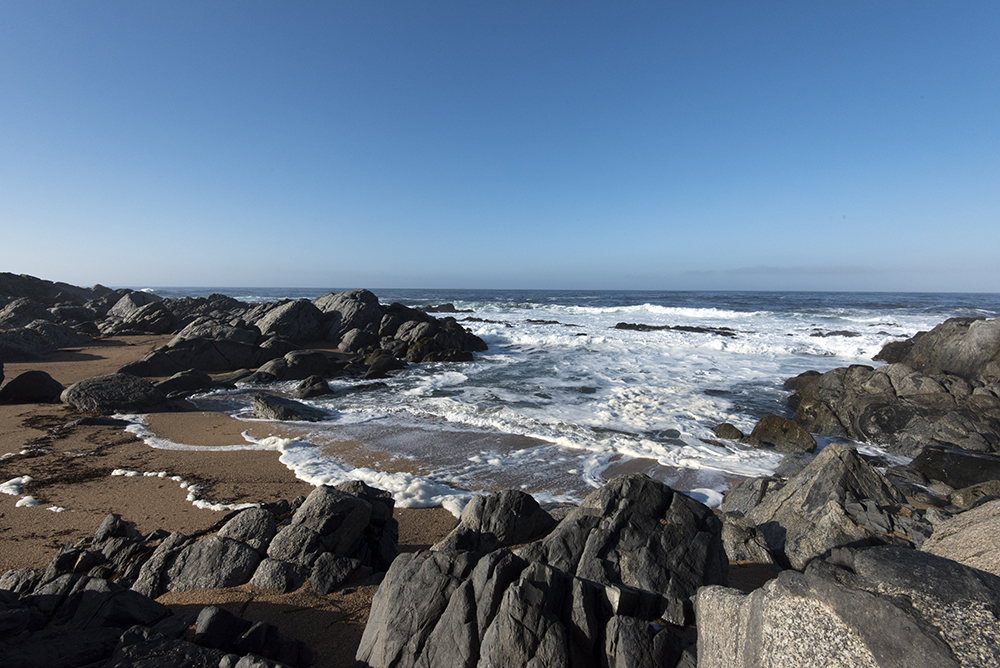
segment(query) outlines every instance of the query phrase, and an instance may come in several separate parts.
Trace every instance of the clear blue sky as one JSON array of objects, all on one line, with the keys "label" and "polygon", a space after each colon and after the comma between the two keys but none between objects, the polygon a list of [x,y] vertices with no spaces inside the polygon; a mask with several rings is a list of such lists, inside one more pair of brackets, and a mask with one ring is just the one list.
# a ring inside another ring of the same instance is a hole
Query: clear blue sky
[{"label": "clear blue sky", "polygon": [[988,1],[645,1],[353,0],[348,2],[0,0],[0,269],[78,284],[206,286],[1000,291],[1000,2]]}]

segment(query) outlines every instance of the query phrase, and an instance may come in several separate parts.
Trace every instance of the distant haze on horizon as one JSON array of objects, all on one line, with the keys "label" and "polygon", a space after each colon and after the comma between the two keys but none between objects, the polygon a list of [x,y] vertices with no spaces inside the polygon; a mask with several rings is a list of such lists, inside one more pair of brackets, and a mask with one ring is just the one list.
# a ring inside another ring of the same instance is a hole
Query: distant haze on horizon
[{"label": "distant haze on horizon", "polygon": [[1000,292],[1000,6],[995,1],[691,2],[424,2],[102,1],[0,2],[0,270],[82,285],[414,288]]}]

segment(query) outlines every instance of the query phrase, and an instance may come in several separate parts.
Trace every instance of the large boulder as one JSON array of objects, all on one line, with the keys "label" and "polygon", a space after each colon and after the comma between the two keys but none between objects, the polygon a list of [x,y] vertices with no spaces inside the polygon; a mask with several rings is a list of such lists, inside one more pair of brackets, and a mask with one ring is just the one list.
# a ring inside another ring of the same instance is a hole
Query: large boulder
[{"label": "large boulder", "polygon": [[63,392],[61,398],[62,402],[82,412],[105,414],[122,413],[136,413],[160,411],[169,409],[167,398],[152,382],[144,378],[122,373],[97,376],[77,382]]},{"label": "large boulder", "polygon": [[518,554],[532,561],[539,561],[576,576],[610,586],[620,585],[656,593],[655,611],[669,622],[680,625],[690,620],[690,598],[699,587],[707,583],[726,583],[728,564],[721,538],[722,523],[707,507],[695,500],[641,474],[619,476],[588,496],[580,506],[572,511],[543,539],[518,550]]},{"label": "large boulder", "polygon": [[997,536],[1000,536],[1000,499],[996,499],[984,503],[974,508],[953,516],[935,525],[932,534],[921,547],[923,551],[953,560],[970,567],[989,572],[1000,577],[1000,554],[997,550]]},{"label": "large boulder", "polygon": [[457,550],[487,553],[502,547],[509,547],[529,542],[543,536],[555,527],[556,522],[537,502],[531,495],[515,490],[508,490],[496,494],[475,497],[464,508],[458,525],[441,541],[434,546],[434,550]]},{"label": "large boulder", "polygon": [[361,289],[340,293],[329,293],[313,300],[313,304],[323,313],[327,326],[326,338],[338,344],[344,334],[352,329],[372,331],[377,334],[377,326],[381,321],[383,313],[377,297],[369,291]]},{"label": "large boulder", "polygon": [[[47,372],[35,370],[21,373],[0,389],[0,403],[22,404],[27,403],[47,403],[58,402],[62,393],[65,389],[63,385],[54,379]],[[2,381],[2,373],[0,373],[0,381]]]},{"label": "large boulder", "polygon": [[54,317],[43,304],[27,298],[21,297],[0,308],[0,329],[14,329],[26,326],[36,320],[44,320],[55,321]]},{"label": "large boulder", "polygon": [[132,309],[134,296],[146,293],[135,293],[124,298],[121,302],[129,302],[129,308],[119,309],[119,304],[112,308],[111,312],[112,316],[101,323],[99,327],[102,334],[110,336],[141,333],[148,334],[163,334],[173,332],[176,328],[177,323],[173,314],[162,301],[155,300]]},{"label": "large boulder", "polygon": [[294,400],[265,393],[256,393],[253,398],[253,416],[258,419],[284,421],[305,421],[316,422],[330,418],[324,411]]},{"label": "large boulder", "polygon": [[211,589],[234,586],[249,582],[262,558],[259,552],[252,547],[239,541],[217,536],[210,536],[184,548],[175,558],[167,573],[169,591],[186,591],[194,589]]},{"label": "large boulder", "polygon": [[776,415],[769,415],[760,419],[747,439],[747,443],[754,447],[768,447],[784,453],[803,452],[813,453],[816,448],[816,441],[805,429],[795,422]]},{"label": "large boulder", "polygon": [[1000,665],[1000,577],[937,556],[905,548],[877,547],[857,550],[838,550],[830,559],[814,561],[804,573],[786,571],[750,595],[723,587],[704,587],[697,596],[699,668],[732,668],[763,665],[805,668],[825,666],[853,666],[927,668],[957,667],[978,668]]},{"label": "large boulder", "polygon": [[[897,354],[893,360],[904,363],[916,370],[924,372],[937,371],[986,384],[995,383],[1000,377],[1000,318],[991,320],[979,318],[952,318],[928,331],[919,333],[911,339],[903,354]],[[874,359],[883,359],[884,351]]]},{"label": "large boulder", "polygon": [[1000,397],[994,391],[995,386],[975,386],[962,377],[934,372],[930,374],[918,371],[903,363],[893,363],[876,369],[861,365],[835,369],[823,374],[809,372],[788,380],[784,387],[794,391],[788,402],[796,411],[794,420],[811,432],[826,435],[846,437],[883,446],[891,452],[912,457],[929,445],[944,445],[973,451],[992,452],[1000,449]]},{"label": "large boulder", "polygon": [[264,338],[277,337],[300,345],[323,338],[322,323],[323,313],[307,299],[300,299],[282,303],[269,310],[265,315],[254,323]]},{"label": "large boulder", "polygon": [[[689,598],[704,584],[725,582],[726,564],[719,535],[721,526],[708,508],[644,476],[622,476],[590,495],[578,512],[570,513],[550,535],[513,553],[502,549],[485,554],[451,549],[402,554],[392,564],[373,601],[370,616],[356,658],[363,666],[378,667],[507,665],[512,666],[645,667],[693,665],[693,649],[677,627],[691,621]],[[507,528],[509,524],[494,516],[502,499],[498,496],[468,517],[468,526]],[[660,618],[669,624],[648,622]]]},{"label": "large boulder", "polygon": [[756,505],[746,512],[747,523],[760,531],[778,562],[801,570],[813,559],[837,546],[878,544],[895,541],[894,535],[909,536],[921,530],[912,519],[899,511],[905,499],[880,472],[863,460],[850,444],[834,443],[829,445],[804,469],[779,488],[771,488]]}]

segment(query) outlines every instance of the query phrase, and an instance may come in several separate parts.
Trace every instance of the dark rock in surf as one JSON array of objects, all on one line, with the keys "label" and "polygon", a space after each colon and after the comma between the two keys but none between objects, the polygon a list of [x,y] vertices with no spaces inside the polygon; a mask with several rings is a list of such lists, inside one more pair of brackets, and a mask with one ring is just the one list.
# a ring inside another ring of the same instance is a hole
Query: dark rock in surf
[{"label": "dark rock in surf", "polygon": [[154,386],[170,398],[181,398],[216,387],[217,383],[207,374],[196,369],[190,369],[178,373],[165,380],[156,383]]},{"label": "dark rock in surf", "polygon": [[760,419],[745,441],[753,447],[769,447],[783,453],[802,452],[813,453],[816,448],[816,441],[809,433],[798,424],[792,421],[776,415],[769,415]]},{"label": "dark rock in surf", "polygon": [[809,372],[788,380],[785,387],[794,392],[788,403],[796,412],[794,420],[812,432],[824,435],[842,436],[883,446],[893,453],[914,457],[926,446],[941,446],[986,453],[1000,451],[1000,320],[955,318],[905,341],[888,344],[875,359],[889,363],[877,369],[859,365],[836,369],[823,374]]},{"label": "dark rock in surf", "polygon": [[320,421],[330,418],[325,412],[313,407],[294,400],[263,393],[256,393],[253,398],[253,416],[259,419],[285,421]]},{"label": "dark rock in surf", "polygon": [[[65,389],[63,385],[54,379],[46,371],[25,371],[0,388],[0,403],[16,404],[35,403],[49,403],[58,402],[62,393]],[[0,374],[0,381],[2,381],[2,374]]]},{"label": "dark rock in surf", "polygon": [[986,453],[970,452],[939,446],[930,446],[923,449],[918,456],[913,459],[909,466],[922,474],[928,479],[942,482],[956,489],[961,489],[977,484],[1000,479],[1000,455]]},{"label": "dark rock in surf", "polygon": [[730,440],[740,440],[744,438],[745,434],[733,425],[729,423],[723,423],[713,429],[714,434],[719,438]]},{"label": "dark rock in surf", "polygon": [[334,393],[325,379],[318,375],[311,375],[300,383],[293,392],[293,396],[298,399],[306,399],[321,396],[328,396]]}]

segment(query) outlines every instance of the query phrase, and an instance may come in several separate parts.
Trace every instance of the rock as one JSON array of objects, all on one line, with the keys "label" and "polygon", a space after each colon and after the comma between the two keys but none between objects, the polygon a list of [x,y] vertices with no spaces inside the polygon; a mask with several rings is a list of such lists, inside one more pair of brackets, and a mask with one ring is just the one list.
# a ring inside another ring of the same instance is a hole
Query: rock
[{"label": "rock", "polygon": [[0,403],[18,404],[33,403],[47,403],[58,402],[61,394],[65,389],[61,384],[44,371],[27,371],[20,374],[5,385],[0,390]]},{"label": "rock", "polygon": [[278,304],[254,323],[264,337],[277,337],[300,345],[324,338],[322,325],[323,313],[312,303],[304,298]]},{"label": "rock", "polygon": [[541,562],[579,577],[609,586],[623,586],[656,593],[650,613],[680,626],[691,619],[690,598],[700,585],[726,582],[728,564],[721,538],[722,524],[710,509],[696,501],[640,474],[619,476],[587,497],[579,507],[571,512],[543,539],[516,551],[525,559]]},{"label": "rock", "polygon": [[106,315],[118,318],[123,319],[136,313],[143,307],[147,305],[161,300],[161,298],[155,294],[138,291],[129,291],[120,298],[110,309]]},{"label": "rock", "polygon": [[732,562],[750,562],[768,564],[774,564],[775,562],[766,540],[761,532],[750,522],[738,515],[724,515],[722,537],[724,548],[728,559]]},{"label": "rock", "polygon": [[293,350],[284,355],[284,357],[273,360],[262,366],[258,371],[270,373],[280,380],[303,380],[311,376],[317,376],[324,377],[330,374],[332,367],[330,361],[324,353],[314,350]]},{"label": "rock", "polygon": [[343,353],[350,355],[369,353],[379,345],[379,339],[374,333],[364,330],[355,328],[346,332],[341,338],[338,345],[339,350]]},{"label": "rock", "polygon": [[334,393],[325,379],[317,375],[311,375],[302,381],[294,390],[293,396],[298,399],[306,399],[321,396],[328,396]]},{"label": "rock", "polygon": [[313,589],[320,594],[328,594],[336,590],[356,573],[362,565],[359,560],[347,557],[339,556],[327,552],[320,555],[314,563],[309,580]]},{"label": "rock", "polygon": [[816,440],[804,429],[799,424],[776,415],[769,415],[760,419],[747,439],[747,443],[754,447],[772,447],[780,452],[814,452],[816,447]]},{"label": "rock", "polygon": [[249,582],[261,560],[260,554],[248,545],[237,541],[215,536],[210,536],[181,549],[167,573],[169,591],[186,591],[194,589],[210,589],[235,586]]},{"label": "rock", "polygon": [[977,503],[980,499],[987,498],[996,497],[1000,498],[1000,480],[991,480],[985,482],[976,484],[953,492],[949,497],[952,505],[959,508],[966,509]]},{"label": "rock", "polygon": [[328,486],[319,486],[310,493],[292,517],[290,527],[300,527],[308,529],[316,533],[326,549],[340,556],[351,556],[359,544],[372,516],[372,504],[361,498]]},{"label": "rock", "polygon": [[97,376],[77,382],[62,392],[61,401],[79,411],[102,414],[123,413],[139,413],[169,410],[166,397],[150,380],[127,374],[118,373],[109,375]]},{"label": "rock", "polygon": [[883,542],[887,542],[896,527],[890,511],[904,502],[903,498],[879,472],[864,461],[850,445],[835,443],[829,445],[802,471],[779,489],[767,493],[760,502],[746,513],[746,519],[763,534],[771,551],[782,566],[802,569],[814,558],[835,547]]},{"label": "rock", "polygon": [[925,447],[910,463],[910,467],[932,480],[940,481],[956,489],[960,489],[992,480],[1000,480],[1000,456],[992,454],[968,452],[941,446]]},{"label": "rock", "polygon": [[278,531],[273,515],[268,511],[262,508],[248,508],[238,513],[221,528],[217,535],[221,538],[227,538],[244,543],[263,555],[267,550],[268,545]]},{"label": "rock", "polygon": [[218,384],[205,372],[195,369],[189,369],[177,373],[165,380],[155,383],[155,387],[164,394],[172,398],[185,397],[200,392],[209,390]]},{"label": "rock", "polygon": [[47,307],[53,307],[59,305],[81,305],[101,294],[108,292],[107,288],[98,285],[91,289],[83,288],[60,282],[53,282],[26,275],[20,275],[4,272],[0,274],[0,297],[7,297],[11,299],[26,298],[39,303]]},{"label": "rock", "polygon": [[236,326],[229,320],[220,320],[207,316],[201,316],[191,322],[178,332],[175,339],[194,339],[225,340],[252,346],[257,344],[261,337],[260,331],[255,325]]},{"label": "rock", "polygon": [[724,494],[720,509],[724,513],[737,513],[744,515],[748,513],[761,502],[767,493],[775,491],[784,485],[783,480],[773,477],[767,478],[751,478],[740,481]]},{"label": "rock", "polygon": [[107,319],[99,325],[101,333],[105,335],[116,335],[140,333],[159,334],[169,333],[175,330],[177,323],[173,313],[160,301],[153,301],[145,304],[133,310],[121,309],[126,315],[119,315],[116,311],[122,302],[133,301],[133,295],[144,293],[134,293],[127,296],[112,309],[110,315],[119,316]]},{"label": "rock", "polygon": [[293,563],[267,558],[260,563],[251,580],[251,584],[264,589],[269,589],[285,593],[298,589],[306,580],[310,571]]},{"label": "rock", "polygon": [[1000,598],[1000,578],[924,552],[894,547],[879,547],[855,550],[838,550],[832,559],[815,561],[805,572],[783,571],[777,578],[749,595],[722,587],[706,587],[698,592],[698,666],[706,668],[766,665],[806,667],[817,666],[892,666],[925,667],[962,666],[975,667],[996,666],[1000,660],[1000,644],[996,643],[1000,627],[996,612]]},{"label": "rock", "polygon": [[267,555],[270,559],[289,563],[310,569],[324,549],[318,533],[303,526],[285,526],[280,529],[269,545]]},{"label": "rock", "polygon": [[102,668],[220,668],[228,655],[220,650],[203,647],[193,643],[169,637],[146,628],[138,627],[123,634],[110,659]]},{"label": "rock", "polygon": [[355,290],[342,293],[329,293],[313,300],[313,304],[323,313],[325,318],[328,323],[327,340],[339,343],[345,333],[352,329],[369,330],[376,329],[384,316],[377,297],[368,290]]},{"label": "rock", "polygon": [[730,440],[742,440],[745,436],[745,434],[733,425],[729,423],[724,423],[714,428],[713,433],[719,438]]},{"label": "rock", "polygon": [[56,319],[43,304],[27,298],[22,297],[12,301],[0,309],[0,329],[15,329],[23,327],[37,320],[47,320],[52,321]]},{"label": "rock", "polygon": [[322,421],[330,418],[325,412],[303,403],[277,396],[263,393],[256,393],[253,398],[253,416],[259,419],[285,421]]},{"label": "rock", "polygon": [[548,513],[540,507],[532,496],[520,491],[508,490],[486,496],[476,496],[464,508],[458,525],[441,541],[432,548],[436,550],[457,550],[487,553],[502,547],[508,547],[528,542],[544,535],[553,529],[556,523]]},{"label": "rock", "polygon": [[1000,533],[1000,500],[992,500],[975,508],[958,514],[935,525],[932,534],[921,546],[922,551],[953,560],[970,567],[979,569],[1000,576],[1000,555],[996,548],[996,538]]},{"label": "rock", "polygon": [[899,361],[918,371],[937,370],[962,377],[968,380],[978,379],[982,381],[981,374],[990,363],[1000,361],[1000,319],[987,320],[980,318],[952,318],[928,331],[914,336],[906,354],[899,357]]},{"label": "rock", "polygon": [[952,319],[928,332],[920,333],[907,342],[892,344],[875,358],[890,362],[879,369],[858,365],[821,374],[811,372],[788,380],[785,386],[794,392],[788,404],[797,411],[794,420],[810,431],[824,435],[847,437],[883,446],[893,453],[914,457],[925,447],[938,445],[980,452],[1000,452],[1000,396],[992,389],[1000,376],[1000,320]]},{"label": "rock", "polygon": [[669,628],[650,627],[648,604],[655,596],[625,587],[605,587],[538,562],[531,563],[503,549],[478,558],[477,553],[428,551],[400,555],[394,562],[374,598],[369,618],[355,659],[370,668],[425,666],[572,666],[579,668],[629,665],[633,668],[677,665],[686,643]]}]

